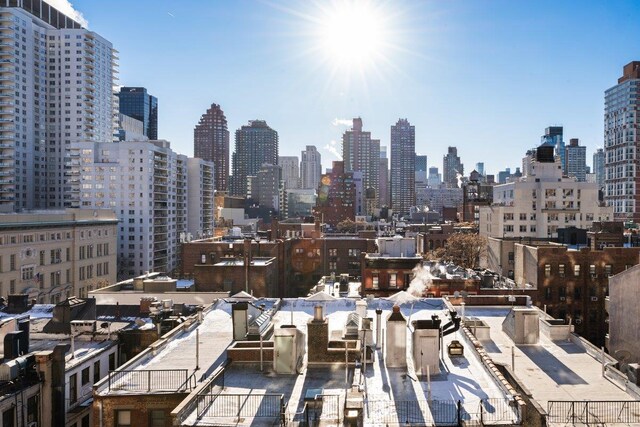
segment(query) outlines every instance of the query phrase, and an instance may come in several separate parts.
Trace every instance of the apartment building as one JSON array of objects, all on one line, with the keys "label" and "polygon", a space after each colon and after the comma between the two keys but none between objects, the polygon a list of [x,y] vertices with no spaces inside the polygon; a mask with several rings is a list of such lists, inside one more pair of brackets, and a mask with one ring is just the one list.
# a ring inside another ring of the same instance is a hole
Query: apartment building
[{"label": "apartment building", "polygon": [[91,210],[68,209],[64,211],[45,211],[28,213],[0,215],[0,295],[25,294],[40,303],[55,303],[71,295],[84,296],[88,291],[116,283],[116,241],[118,220],[111,210]]}]

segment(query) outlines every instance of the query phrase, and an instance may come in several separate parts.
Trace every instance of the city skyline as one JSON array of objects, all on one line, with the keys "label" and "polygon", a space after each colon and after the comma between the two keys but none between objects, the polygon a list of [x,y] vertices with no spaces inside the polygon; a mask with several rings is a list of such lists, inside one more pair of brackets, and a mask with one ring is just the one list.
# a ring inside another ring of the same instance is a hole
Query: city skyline
[{"label": "city skyline", "polygon": [[[633,2],[618,2],[616,8],[589,4],[575,8],[575,4],[494,2],[487,5],[469,2],[455,4],[433,3],[368,3],[384,18],[384,54],[360,59],[370,67],[336,74],[336,62],[327,63],[323,50],[318,50],[315,29],[337,4],[296,2],[220,4],[204,5],[184,1],[178,11],[173,3],[140,1],[133,4],[116,1],[106,4],[77,0],[73,5],[81,10],[91,29],[105,35],[120,52],[120,85],[148,87],[163,106],[160,110],[160,137],[169,140],[178,151],[191,154],[190,134],[201,113],[212,103],[220,104],[229,119],[229,130],[236,130],[249,120],[264,119],[280,134],[283,155],[297,155],[308,144],[317,146],[327,167],[335,158],[327,148],[335,141],[339,152],[340,136],[347,128],[342,121],[361,116],[380,143],[389,147],[388,127],[404,116],[416,126],[416,152],[437,160],[450,144],[458,147],[462,162],[484,161],[488,173],[519,165],[525,151],[537,145],[543,128],[563,124],[566,138],[579,138],[586,147],[589,158],[603,143],[604,92],[618,76],[620,67],[632,60],[631,37],[640,12]],[[153,38],[161,48],[144,48],[128,41]],[[501,146],[501,151],[487,159],[485,146]],[[540,32],[538,22],[563,31]],[[174,78],[188,75],[178,87]],[[223,39],[233,43],[217,43]]]}]

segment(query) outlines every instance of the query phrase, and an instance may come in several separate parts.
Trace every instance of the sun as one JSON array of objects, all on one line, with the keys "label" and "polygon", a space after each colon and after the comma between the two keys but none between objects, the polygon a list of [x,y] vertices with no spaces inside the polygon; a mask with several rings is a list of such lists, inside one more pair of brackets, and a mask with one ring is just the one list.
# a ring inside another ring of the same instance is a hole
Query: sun
[{"label": "sun", "polygon": [[317,29],[318,49],[324,60],[338,68],[355,68],[362,69],[384,60],[389,42],[388,37],[389,28],[386,16],[380,4],[365,0],[347,0],[328,3],[321,8],[320,13],[316,20]]}]

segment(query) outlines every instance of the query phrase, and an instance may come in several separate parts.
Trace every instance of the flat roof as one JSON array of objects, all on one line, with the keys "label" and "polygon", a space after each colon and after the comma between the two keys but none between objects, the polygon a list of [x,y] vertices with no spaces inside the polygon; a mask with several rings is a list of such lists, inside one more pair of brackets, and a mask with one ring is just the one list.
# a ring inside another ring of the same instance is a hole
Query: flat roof
[{"label": "flat roof", "polygon": [[[304,409],[306,395],[320,390],[324,396],[323,416],[327,415],[327,408],[333,401],[341,403],[334,405],[335,417],[343,419],[342,406],[353,382],[354,368],[352,364],[346,381],[344,363],[335,363],[330,366],[306,365],[306,354],[300,375],[280,375],[273,372],[270,362],[266,362],[262,373],[256,365],[231,364],[224,372],[224,387],[216,399],[222,406],[227,399],[246,399],[245,407],[258,408],[273,404],[273,399],[281,394],[287,403],[286,413],[287,419],[294,420]],[[412,402],[420,408],[412,414],[414,423],[432,424],[433,420],[441,418],[447,409],[447,405],[429,405],[427,401],[429,397],[427,374],[415,374],[412,359],[411,334],[409,330],[407,345],[407,368],[388,368],[384,362],[382,349],[375,350],[374,361],[361,368],[363,372],[360,383],[365,393],[364,420],[365,425],[384,425],[388,423],[405,423],[404,414],[400,409],[395,409],[396,402]],[[432,401],[442,401],[454,406],[458,400],[469,408],[466,412],[469,419],[475,419],[473,412],[480,404],[480,399],[493,399],[504,403],[512,398],[499,382],[489,373],[462,332],[458,331],[443,338],[445,347],[453,340],[459,340],[465,347],[465,356],[460,358],[450,357],[445,349],[440,364],[441,373],[432,375],[430,385]],[[300,299],[283,299],[280,309],[273,317],[275,328],[293,323],[307,336],[307,322],[312,319],[315,305],[322,305],[328,322],[329,336],[341,336],[348,315],[356,309],[355,300],[343,298],[330,301],[311,301]],[[181,425],[211,425],[218,423],[232,422],[236,425],[270,425],[274,421],[252,417],[251,409],[242,420],[221,417],[213,402],[203,414],[201,405],[194,405],[183,420]],[[410,321],[428,319],[436,313],[446,324],[445,315],[449,312],[442,299],[422,299],[402,304],[401,311]],[[368,300],[367,316],[374,319],[373,332],[376,327],[376,309],[383,309],[382,320],[384,325],[392,309],[394,302],[382,299]],[[510,412],[509,404],[497,405]],[[517,418],[515,412],[504,416]],[[229,319],[227,328],[231,329],[231,323]]]},{"label": "flat roof", "polygon": [[476,317],[490,326],[490,341],[482,342],[487,353],[496,362],[511,366],[511,348],[515,351],[515,375],[546,411],[548,401],[614,400],[635,400],[635,398],[602,375],[602,364],[591,355],[584,346],[579,345],[573,340],[553,341],[541,332],[538,345],[516,345],[502,329],[502,322],[510,311],[510,307],[466,307],[465,318]]}]

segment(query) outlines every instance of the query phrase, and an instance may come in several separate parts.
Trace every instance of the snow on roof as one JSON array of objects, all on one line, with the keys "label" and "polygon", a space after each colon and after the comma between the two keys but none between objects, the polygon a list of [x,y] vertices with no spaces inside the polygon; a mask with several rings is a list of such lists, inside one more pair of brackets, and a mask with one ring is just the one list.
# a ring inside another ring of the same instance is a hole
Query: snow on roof
[{"label": "snow on roof", "polygon": [[306,298],[304,298],[308,301],[332,301],[337,299],[324,291],[320,291]]},{"label": "snow on roof", "polygon": [[419,298],[405,291],[400,291],[384,299],[391,301],[397,304],[404,304],[414,302],[418,300],[419,300]]}]

